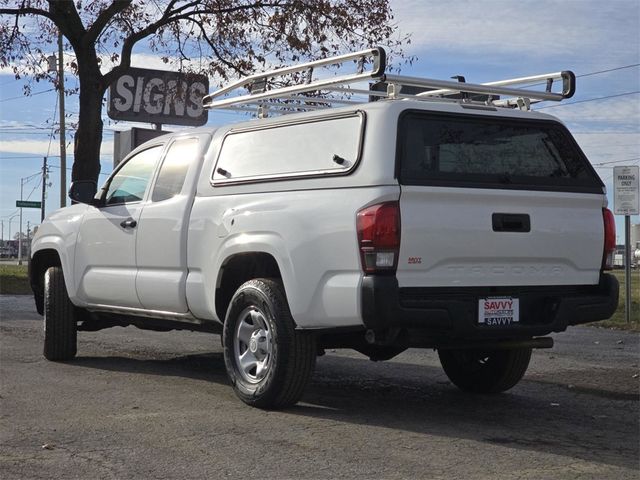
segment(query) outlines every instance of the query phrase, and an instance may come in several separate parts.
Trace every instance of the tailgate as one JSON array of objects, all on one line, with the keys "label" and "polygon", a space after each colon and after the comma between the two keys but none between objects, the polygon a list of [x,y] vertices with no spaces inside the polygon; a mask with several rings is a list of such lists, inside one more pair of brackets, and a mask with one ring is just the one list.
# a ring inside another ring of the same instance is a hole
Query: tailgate
[{"label": "tailgate", "polygon": [[401,244],[397,276],[400,287],[500,286],[519,285],[577,285],[598,283],[603,249],[602,195],[530,191],[404,186],[400,198],[401,222]]}]

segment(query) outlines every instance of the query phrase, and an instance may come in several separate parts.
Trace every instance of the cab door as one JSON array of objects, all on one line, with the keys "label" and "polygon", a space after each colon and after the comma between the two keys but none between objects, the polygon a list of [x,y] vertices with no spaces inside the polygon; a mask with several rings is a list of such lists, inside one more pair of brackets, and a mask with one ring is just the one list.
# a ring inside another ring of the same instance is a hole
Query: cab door
[{"label": "cab door", "polygon": [[135,284],[137,271],[136,260],[136,239],[140,218],[150,181],[162,150],[162,145],[156,145],[142,151],[125,160],[118,170],[112,175],[103,189],[103,205],[99,207],[89,207],[81,225],[76,245],[74,270],[80,299],[90,304],[119,307],[140,308],[141,304],[136,291]]},{"label": "cab door", "polygon": [[189,217],[195,193],[196,180],[203,156],[201,145],[206,145],[205,139],[209,136],[179,137],[169,145],[139,220],[136,244],[138,272],[136,282],[136,289],[143,308],[167,312],[186,313],[188,309],[186,298],[187,256],[187,238]]}]

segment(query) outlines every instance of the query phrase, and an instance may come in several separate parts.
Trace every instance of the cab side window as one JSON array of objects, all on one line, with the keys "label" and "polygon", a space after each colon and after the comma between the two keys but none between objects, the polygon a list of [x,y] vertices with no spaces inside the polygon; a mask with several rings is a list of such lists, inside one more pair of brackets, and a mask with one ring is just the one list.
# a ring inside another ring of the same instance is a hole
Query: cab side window
[{"label": "cab side window", "polygon": [[112,178],[109,184],[105,199],[106,205],[124,204],[138,202],[142,200],[160,154],[163,146],[155,146],[141,152],[130,158],[115,174]]},{"label": "cab side window", "polygon": [[198,138],[179,139],[172,143],[164,159],[154,186],[152,197],[152,202],[157,202],[169,199],[181,193],[189,168],[195,161],[197,157],[198,147]]}]

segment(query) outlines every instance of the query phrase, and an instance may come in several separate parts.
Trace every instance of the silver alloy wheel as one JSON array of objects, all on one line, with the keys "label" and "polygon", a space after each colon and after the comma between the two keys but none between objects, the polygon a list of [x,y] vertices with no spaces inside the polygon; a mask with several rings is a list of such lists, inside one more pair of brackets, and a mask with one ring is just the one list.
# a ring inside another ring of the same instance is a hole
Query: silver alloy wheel
[{"label": "silver alloy wheel", "polygon": [[234,351],[237,368],[244,380],[251,383],[259,383],[268,373],[271,365],[272,353],[272,337],[269,325],[263,313],[253,306],[242,311],[236,326],[234,338]]}]

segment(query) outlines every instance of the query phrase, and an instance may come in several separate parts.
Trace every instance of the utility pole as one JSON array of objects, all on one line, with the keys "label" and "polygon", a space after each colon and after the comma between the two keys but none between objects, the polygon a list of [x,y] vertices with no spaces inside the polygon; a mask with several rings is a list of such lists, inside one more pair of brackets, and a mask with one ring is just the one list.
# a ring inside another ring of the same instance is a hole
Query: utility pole
[{"label": "utility pole", "polygon": [[41,222],[43,222],[45,217],[45,202],[46,196],[47,174],[47,157],[45,156],[43,160],[42,175],[42,186],[41,209]]},{"label": "utility pole", "polygon": [[[11,240],[11,223],[14,218],[19,215],[17,213],[11,216],[10,216],[8,221],[9,223],[9,240]],[[11,250],[13,249],[10,246]]]},{"label": "utility pole", "polygon": [[[21,239],[22,232],[23,210],[20,206],[19,213],[19,221],[20,225],[19,229],[18,252],[18,265],[22,265],[22,237]],[[23,201],[23,190],[24,178],[20,178],[20,200]]]},{"label": "utility pole", "polygon": [[63,44],[63,37],[61,32],[58,33],[58,79],[59,101],[60,133],[60,206],[61,208],[66,206],[66,158],[65,113],[64,71]]},{"label": "utility pole", "polygon": [[31,233],[30,225],[30,221],[27,221],[27,258],[29,262],[30,260],[31,246],[30,231]]}]

